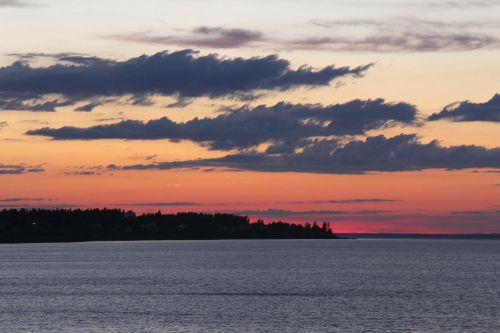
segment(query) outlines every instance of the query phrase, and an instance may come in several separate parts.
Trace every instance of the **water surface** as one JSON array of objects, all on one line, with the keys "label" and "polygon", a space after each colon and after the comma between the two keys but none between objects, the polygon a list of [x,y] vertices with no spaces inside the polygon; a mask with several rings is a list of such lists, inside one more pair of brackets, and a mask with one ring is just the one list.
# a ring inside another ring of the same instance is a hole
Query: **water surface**
[{"label": "water surface", "polygon": [[257,240],[221,241],[102,242],[66,244],[34,244],[0,245],[0,332],[8,332],[254,332],[462,332],[487,333],[500,332],[500,290],[499,285],[500,241],[494,240]]}]

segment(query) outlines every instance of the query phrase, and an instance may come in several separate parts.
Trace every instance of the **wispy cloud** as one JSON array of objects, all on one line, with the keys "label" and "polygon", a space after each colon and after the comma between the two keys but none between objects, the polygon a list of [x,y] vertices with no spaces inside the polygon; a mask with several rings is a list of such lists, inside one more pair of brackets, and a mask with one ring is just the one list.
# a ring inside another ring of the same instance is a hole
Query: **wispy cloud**
[{"label": "wispy cloud", "polygon": [[321,217],[328,216],[333,217],[337,215],[374,215],[385,214],[393,211],[381,210],[368,210],[352,211],[330,210],[317,210],[297,211],[285,210],[272,208],[265,210],[249,210],[237,211],[236,213],[243,215],[251,216],[266,217],[282,217],[280,218],[299,216],[310,216]]},{"label": "wispy cloud", "polygon": [[44,169],[38,166],[33,166],[21,164],[17,165],[13,164],[0,164],[0,175],[15,175],[31,173],[41,173],[45,171]]},{"label": "wispy cloud", "polygon": [[450,212],[451,215],[500,215],[500,210],[471,210],[467,211],[458,211]]},{"label": "wispy cloud", "polygon": [[33,6],[34,4],[27,2],[19,0],[0,0],[0,7],[26,7]]},{"label": "wispy cloud", "polygon": [[263,33],[256,31],[237,28],[233,29],[221,27],[210,27],[202,26],[194,29],[188,32],[183,32],[179,35],[160,35],[144,32],[140,33],[120,34],[112,35],[108,37],[116,40],[143,43],[147,43],[190,48],[219,48],[223,49],[230,48],[240,48],[246,46],[250,46],[263,39]]},{"label": "wispy cloud", "polygon": [[401,202],[402,200],[393,199],[377,198],[357,198],[355,199],[342,199],[322,200],[300,201],[291,201],[286,203],[293,204],[355,204],[376,203],[384,203],[397,202]]},{"label": "wispy cloud", "polygon": [[139,207],[193,207],[201,205],[200,203],[194,202],[138,202],[140,203],[134,202],[136,203],[117,203],[113,204],[114,206],[125,207],[134,207],[132,206]]},{"label": "wispy cloud", "polygon": [[466,51],[487,48],[500,48],[500,42],[498,30],[500,26],[499,22],[484,22],[464,21],[453,22],[426,20],[408,17],[408,18],[370,19],[350,19],[327,21],[314,21],[313,25],[330,30],[330,33],[325,32],[313,37],[304,37],[288,42],[289,48],[310,49],[323,49],[341,51],[368,52],[427,52],[450,51]]},{"label": "wispy cloud", "polygon": [[48,199],[40,198],[0,198],[0,203],[4,203],[27,202],[40,202],[45,201]]}]

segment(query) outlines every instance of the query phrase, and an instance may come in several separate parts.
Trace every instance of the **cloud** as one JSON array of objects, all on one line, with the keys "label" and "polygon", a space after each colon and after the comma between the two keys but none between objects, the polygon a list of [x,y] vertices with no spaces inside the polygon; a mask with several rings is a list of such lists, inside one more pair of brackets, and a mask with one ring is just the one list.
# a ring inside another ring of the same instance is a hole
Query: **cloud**
[{"label": "cloud", "polygon": [[193,100],[190,98],[178,98],[178,100],[174,102],[167,105],[166,108],[184,108],[191,104]]},{"label": "cloud", "polygon": [[220,27],[208,27],[204,26],[197,28],[182,36],[164,35],[156,35],[149,33],[141,33],[121,34],[109,36],[110,38],[122,41],[143,43],[158,44],[172,46],[177,46],[185,48],[218,48],[222,49],[235,48],[240,48],[246,46],[250,46],[256,42],[263,40],[263,35],[261,32],[242,29],[231,29]]},{"label": "cloud", "polygon": [[359,198],[361,199],[341,199],[323,200],[301,201],[292,201],[287,203],[292,204],[354,204],[375,203],[401,202],[402,200],[391,199],[377,198],[369,198],[365,199]]},{"label": "cloud", "polygon": [[4,127],[7,127],[8,126],[8,122],[6,121],[1,121],[0,124],[0,129]]},{"label": "cloud", "polygon": [[466,101],[452,104],[447,106],[440,112],[427,117],[429,121],[446,120],[457,122],[483,121],[492,122],[500,122],[500,94],[497,94],[488,101],[484,103],[471,103],[470,101]]},{"label": "cloud", "polygon": [[370,130],[401,124],[410,124],[416,121],[417,112],[414,106],[406,103],[386,103],[382,98],[373,100],[355,100],[342,104],[324,106],[317,104],[290,104],[282,102],[270,107],[262,105],[254,108],[249,107],[227,110],[222,114],[214,118],[194,119],[184,123],[176,123],[166,117],[144,123],[130,120],[108,125],[100,125],[88,128],[64,127],[56,129],[44,128],[28,131],[27,134],[48,136],[57,139],[156,139],[189,140],[201,143],[207,143],[212,149],[223,149],[246,148],[267,142],[281,143],[271,147],[275,150],[294,149],[296,142],[305,138],[322,136],[363,134]]},{"label": "cloud", "polygon": [[432,1],[421,1],[409,3],[416,6],[425,6],[431,8],[463,9],[466,9],[476,7],[485,8],[492,7],[500,5],[500,1],[496,0],[459,0],[455,1],[451,0],[447,1],[436,0]]},{"label": "cloud", "polygon": [[24,1],[16,0],[0,0],[0,7],[24,7],[33,6],[33,4]]},{"label": "cloud", "polygon": [[365,141],[356,140],[345,143],[335,139],[309,140],[301,143],[300,151],[286,151],[278,154],[254,152],[246,152],[228,155],[222,158],[169,162],[123,166],[122,170],[143,170],[154,169],[163,170],[194,167],[226,167],[236,169],[270,172],[348,173],[415,171],[427,169],[454,169],[481,168],[500,168],[500,148],[490,149],[478,146],[468,145],[445,147],[434,141],[426,144],[419,142],[416,135],[401,135],[389,138],[382,136],[368,137]]},{"label": "cloud", "polygon": [[114,206],[121,206],[126,207],[130,206],[143,207],[190,207],[199,206],[200,204],[201,203],[191,202],[142,202],[140,203],[126,203],[114,204]]},{"label": "cloud", "polygon": [[55,203],[53,204],[42,204],[38,205],[26,204],[0,204],[0,209],[63,209],[80,208],[85,207],[77,204],[67,203],[63,203],[59,204]]},{"label": "cloud", "polygon": [[94,110],[97,107],[103,104],[100,103],[102,102],[92,102],[87,104],[86,104],[75,109],[75,111],[80,112],[90,112]]},{"label": "cloud", "polygon": [[46,199],[40,198],[0,198],[0,202],[4,203],[9,202],[37,202],[46,201]]},{"label": "cloud", "polygon": [[101,175],[101,173],[96,171],[69,171],[71,172],[67,172],[63,173],[66,175],[73,176],[88,176]]},{"label": "cloud", "polygon": [[318,21],[312,22],[317,26],[333,30],[334,36],[319,36],[300,38],[287,42],[289,48],[298,49],[321,49],[341,51],[370,52],[411,52],[466,51],[487,48],[500,48],[500,41],[497,33],[490,31],[484,31],[485,28],[499,29],[499,22],[450,22],[426,20],[411,18],[393,18],[384,20],[370,19],[357,19],[330,21]]},{"label": "cloud", "polygon": [[43,112],[55,112],[57,107],[63,107],[72,105],[79,101],[65,98],[44,98],[37,96],[18,96],[2,98],[2,94],[0,92],[0,110],[13,111],[20,111]]},{"label": "cloud", "polygon": [[246,216],[273,217],[279,217],[283,218],[297,216],[314,216],[318,217],[323,216],[348,215],[373,215],[384,214],[392,211],[376,210],[348,211],[330,210],[318,210],[298,211],[284,210],[271,208],[266,210],[249,210],[239,211],[235,213]]},{"label": "cloud", "polygon": [[451,215],[480,215],[478,216],[485,215],[500,215],[500,210],[471,210],[469,211],[458,211],[450,212]]},{"label": "cloud", "polygon": [[0,175],[14,175],[30,173],[40,173],[44,172],[44,169],[36,166],[20,165],[4,164],[0,164]]},{"label": "cloud", "polygon": [[148,97],[155,95],[175,96],[180,98],[238,96],[247,96],[259,90],[277,90],[282,91],[299,87],[311,87],[328,86],[332,80],[348,76],[361,77],[371,65],[365,65],[354,68],[329,66],[318,69],[305,66],[295,69],[291,68],[290,62],[275,55],[249,58],[224,58],[214,54],[202,56],[191,50],[184,50],[176,52],[160,52],[150,56],[146,55],[122,61],[64,53],[55,55],[37,54],[24,55],[25,60],[40,56],[52,57],[55,64],[44,67],[33,67],[25,61],[21,60],[0,69],[0,104],[0,108],[19,110],[24,102],[52,95],[64,96],[63,102],[58,99],[48,106],[36,104],[38,109],[49,110],[66,103],[102,97],[131,95],[140,103],[149,102]]}]

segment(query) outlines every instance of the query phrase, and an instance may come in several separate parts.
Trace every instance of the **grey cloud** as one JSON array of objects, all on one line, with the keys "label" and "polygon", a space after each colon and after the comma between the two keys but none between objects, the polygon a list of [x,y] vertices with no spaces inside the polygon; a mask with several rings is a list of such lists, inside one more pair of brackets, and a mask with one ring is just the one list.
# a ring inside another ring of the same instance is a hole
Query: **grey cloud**
[{"label": "grey cloud", "polygon": [[156,139],[189,140],[208,144],[214,149],[246,148],[270,141],[277,143],[271,147],[275,153],[279,150],[296,148],[297,141],[314,136],[347,135],[363,134],[370,130],[401,124],[410,124],[415,122],[417,112],[414,106],[404,103],[387,103],[382,99],[364,101],[356,100],[341,104],[326,106],[314,104],[289,104],[282,102],[270,107],[262,105],[254,108],[246,107],[225,112],[214,118],[194,119],[184,123],[176,123],[166,117],[144,123],[130,120],[108,125],[100,125],[87,128],[63,127],[58,129],[44,128],[27,132],[30,135],[41,135],[63,140],[78,139]]},{"label": "grey cloud", "polygon": [[186,107],[191,104],[193,100],[189,98],[180,98],[175,102],[171,103],[166,106],[166,108],[182,108]]},{"label": "grey cloud", "polygon": [[39,96],[30,96],[26,95],[12,96],[6,97],[1,95],[5,94],[0,93],[0,110],[11,111],[20,111],[43,112],[53,112],[59,107],[63,107],[72,105],[78,101],[65,98],[43,98]]},{"label": "grey cloud", "polygon": [[220,27],[207,27],[205,26],[194,29],[187,34],[181,35],[156,35],[149,33],[141,33],[121,34],[109,36],[110,38],[123,41],[167,45],[172,45],[190,48],[239,48],[250,45],[263,39],[263,35],[261,32],[242,29],[231,29]]},{"label": "grey cloud", "polygon": [[500,5],[500,1],[496,0],[463,0],[451,1],[453,0],[447,1],[436,0],[432,1],[422,1],[410,3],[417,6],[426,6],[432,8],[437,8],[460,9],[466,9],[476,7],[483,7],[485,8],[498,6]]},{"label": "grey cloud", "polygon": [[350,211],[328,210],[319,210],[297,211],[286,210],[276,209],[268,209],[266,210],[249,210],[239,211],[236,213],[247,216],[272,217],[280,217],[307,216],[318,216],[316,217],[324,216],[347,215],[374,215],[385,214],[393,211],[377,210],[372,210]]},{"label": "grey cloud", "polygon": [[42,204],[38,205],[28,204],[16,204],[12,203],[14,204],[0,204],[0,208],[3,209],[63,209],[80,208],[85,207],[77,204],[66,203],[56,204],[58,203],[50,204]]},{"label": "grey cloud", "polygon": [[5,164],[0,164],[0,175],[15,175],[31,173],[40,173],[44,172],[44,169],[36,166],[19,165]]},{"label": "grey cloud", "polygon": [[[49,95],[62,95],[65,99],[62,103],[102,97],[131,95],[140,97],[137,102],[142,103],[147,102],[149,96],[157,95],[174,96],[183,98],[207,96],[213,98],[227,96],[246,96],[258,90],[277,90],[282,91],[299,87],[311,87],[328,86],[332,80],[347,76],[361,77],[371,65],[360,66],[355,68],[328,66],[317,70],[307,66],[303,66],[297,69],[292,69],[289,61],[282,59],[275,55],[249,58],[224,58],[214,54],[202,56],[191,50],[185,50],[176,52],[160,52],[150,56],[146,55],[123,61],[117,61],[86,56],[69,54],[49,55],[58,63],[44,67],[33,67],[28,63],[19,61],[0,69],[0,101],[8,104],[0,107],[4,109],[10,107],[9,103],[39,98]],[[45,110],[51,110],[59,105],[50,104],[50,106],[40,105]],[[29,55],[34,58],[40,54]]]},{"label": "grey cloud", "polygon": [[[417,7],[423,9],[433,10],[440,9],[455,9],[460,10],[478,8],[486,8],[498,6],[500,5],[500,1],[496,0],[430,0],[408,1],[403,1],[398,0],[390,2],[390,6],[413,7]],[[384,0],[372,0],[374,1],[362,0],[364,1],[350,2],[344,2],[345,5],[366,6],[384,6],[388,5],[388,2]]]},{"label": "grey cloud", "polygon": [[0,7],[24,7],[33,6],[33,4],[24,1],[18,0],[0,0]]},{"label": "grey cloud", "polygon": [[69,171],[71,172],[67,172],[63,173],[66,175],[73,176],[88,176],[101,175],[101,173],[96,171]]},{"label": "grey cloud", "polygon": [[375,203],[401,202],[402,200],[391,199],[377,198],[368,198],[364,199],[360,198],[361,199],[341,199],[323,200],[301,201],[293,201],[288,203],[293,204],[354,204]]},{"label": "grey cloud", "polygon": [[2,203],[15,202],[37,202],[46,201],[46,199],[40,198],[0,198],[0,202]]},{"label": "grey cloud", "polygon": [[408,18],[393,18],[384,20],[366,19],[359,19],[328,21],[318,21],[312,22],[318,26],[332,29],[335,33],[335,37],[329,36],[323,36],[307,37],[288,42],[290,48],[313,49],[325,49],[341,51],[376,52],[425,52],[448,51],[464,51],[488,48],[500,48],[500,41],[497,33],[491,31],[485,32],[484,28],[498,29],[500,25],[496,22],[454,22],[436,21]]},{"label": "grey cloud", "polygon": [[75,109],[75,111],[80,112],[90,112],[94,110],[97,107],[101,105],[103,105],[99,102],[92,102],[87,104],[86,104]]},{"label": "grey cloud", "polygon": [[368,137],[365,141],[351,141],[345,144],[337,140],[308,140],[308,144],[303,144],[301,152],[286,152],[279,154],[270,154],[255,152],[233,154],[220,158],[123,166],[122,170],[143,170],[154,169],[165,170],[178,168],[201,167],[225,167],[237,169],[270,172],[300,172],[323,173],[357,173],[376,172],[415,171],[427,169],[446,169],[489,168],[500,168],[500,148],[489,149],[484,147],[468,145],[445,147],[434,141],[426,144],[419,142],[416,135],[406,135],[402,134],[391,138],[387,138],[383,136]]},{"label": "grey cloud", "polygon": [[480,215],[478,216],[485,215],[500,215],[500,210],[471,210],[469,211],[458,211],[450,212],[451,215]]},{"label": "grey cloud", "polygon": [[194,202],[143,202],[139,203],[126,203],[114,204],[114,206],[121,206],[128,207],[126,206],[146,207],[191,207],[198,206],[201,204]]},{"label": "grey cloud", "polygon": [[441,112],[431,115],[428,119],[429,121],[444,120],[448,120],[456,122],[482,121],[493,122],[500,122],[500,94],[497,94],[488,101],[484,103],[473,103],[466,101],[452,104],[444,108]]}]

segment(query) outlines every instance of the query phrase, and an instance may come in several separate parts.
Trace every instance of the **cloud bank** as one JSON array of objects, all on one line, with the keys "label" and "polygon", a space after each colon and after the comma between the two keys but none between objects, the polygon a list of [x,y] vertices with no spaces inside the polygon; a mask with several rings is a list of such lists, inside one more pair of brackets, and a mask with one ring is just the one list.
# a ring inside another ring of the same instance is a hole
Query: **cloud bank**
[{"label": "cloud bank", "polygon": [[[313,87],[328,86],[332,80],[348,76],[358,77],[363,75],[371,65],[366,65],[353,68],[329,66],[317,69],[305,65],[293,70],[289,61],[282,59],[275,55],[249,58],[224,58],[214,54],[202,56],[191,50],[185,50],[174,52],[161,52],[121,61],[71,54],[50,55],[56,63],[45,67],[32,67],[25,59],[48,55],[32,54],[24,55],[22,59],[6,67],[0,68],[0,108],[19,110],[28,101],[52,95],[64,96],[60,103],[73,103],[77,101],[103,97],[132,95],[142,101],[153,95],[176,96],[182,98],[189,98],[206,96],[214,98],[227,96],[240,97],[262,90],[270,91],[274,90],[283,91],[299,87]],[[41,106],[44,109],[52,109],[60,105]],[[91,109],[90,106],[82,111]]]},{"label": "cloud bank", "polygon": [[165,117],[160,119],[143,122],[129,120],[109,125],[100,125],[87,128],[65,127],[56,129],[50,128],[43,128],[26,132],[30,135],[40,135],[62,140],[85,139],[156,139],[191,140],[200,143],[205,143],[214,149],[223,149],[246,148],[268,142],[282,142],[281,149],[285,143],[294,143],[305,138],[321,136],[342,135],[354,135],[363,134],[370,130],[401,124],[410,124],[416,121],[417,109],[408,103],[388,103],[381,99],[374,100],[355,100],[342,104],[324,106],[317,104],[291,104],[282,102],[270,107],[262,105],[252,108],[247,106],[239,109],[227,110],[222,114],[214,118],[194,119],[184,123],[176,123]]},{"label": "cloud bank", "polygon": [[445,147],[434,141],[426,144],[419,142],[416,135],[400,135],[389,138],[382,136],[369,137],[364,141],[356,140],[346,143],[336,140],[305,140],[301,142],[292,150],[286,150],[279,153],[268,153],[272,148],[265,152],[244,152],[230,155],[220,158],[132,165],[119,167],[110,165],[110,169],[135,170],[164,170],[180,168],[201,167],[219,167],[246,170],[269,172],[300,172],[341,174],[352,173],[411,171],[430,169],[500,168],[500,148],[494,148],[490,149],[478,146],[468,145]]}]

